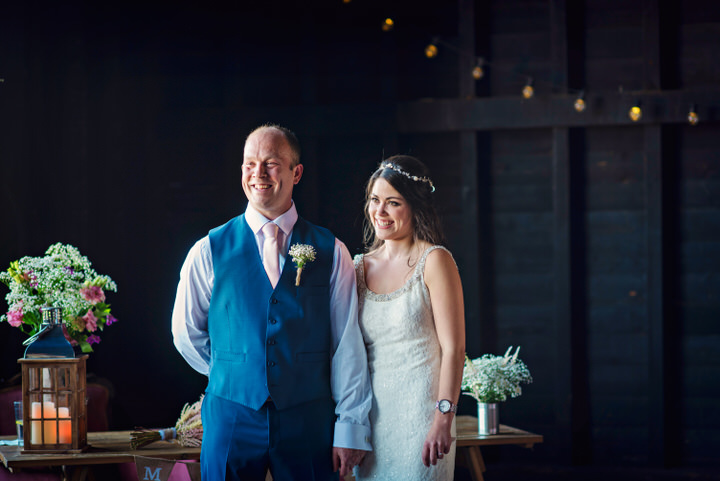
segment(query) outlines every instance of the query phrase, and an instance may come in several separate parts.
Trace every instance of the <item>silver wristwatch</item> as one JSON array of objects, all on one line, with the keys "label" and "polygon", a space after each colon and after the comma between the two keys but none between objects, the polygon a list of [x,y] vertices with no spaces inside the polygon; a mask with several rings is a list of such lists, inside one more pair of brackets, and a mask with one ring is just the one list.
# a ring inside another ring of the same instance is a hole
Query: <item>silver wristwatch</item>
[{"label": "silver wristwatch", "polygon": [[442,414],[446,414],[451,412],[456,414],[457,409],[457,405],[452,403],[451,400],[443,399],[436,402],[436,407]]}]

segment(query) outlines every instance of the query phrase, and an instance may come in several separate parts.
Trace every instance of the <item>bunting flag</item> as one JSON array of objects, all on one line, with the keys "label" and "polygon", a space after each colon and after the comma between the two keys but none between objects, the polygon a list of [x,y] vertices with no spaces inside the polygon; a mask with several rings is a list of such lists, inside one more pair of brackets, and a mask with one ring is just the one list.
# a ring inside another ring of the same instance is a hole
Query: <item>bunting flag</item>
[{"label": "bunting flag", "polygon": [[164,459],[139,456],[135,456],[135,461],[138,478],[139,481],[167,481],[171,473],[176,462],[175,460],[168,460]]},{"label": "bunting flag", "polygon": [[201,481],[201,470],[199,462],[187,462],[183,464],[185,464],[187,468],[191,481]]}]

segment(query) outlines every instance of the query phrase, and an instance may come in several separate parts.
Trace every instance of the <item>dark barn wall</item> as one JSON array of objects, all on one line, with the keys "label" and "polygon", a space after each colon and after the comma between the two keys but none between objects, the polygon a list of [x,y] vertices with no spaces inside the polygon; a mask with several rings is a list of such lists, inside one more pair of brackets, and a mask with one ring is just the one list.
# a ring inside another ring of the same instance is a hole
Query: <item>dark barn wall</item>
[{"label": "dark barn wall", "polygon": [[[120,322],[107,330],[89,361],[89,370],[114,384],[112,428],[172,425],[184,403],[197,399],[206,382],[173,349],[169,326],[175,287],[184,255],[195,240],[245,207],[238,168],[245,135],[259,123],[270,121],[293,127],[302,141],[306,171],[295,198],[304,217],[332,228],[354,254],[361,251],[363,184],[384,154],[411,153],[430,166],[448,239],[464,281],[469,356],[518,346],[536,381],[501,407],[501,421],[545,435],[545,442],[532,451],[509,448],[483,450],[489,464],[538,467],[524,474],[536,476],[548,466],[717,468],[719,446],[720,310],[720,189],[720,72],[716,59],[720,36],[720,7],[715,1],[591,0],[461,0],[420,8],[416,2],[336,1],[224,6],[149,2],[108,4],[32,1],[8,6],[0,19],[0,214],[0,268],[23,255],[40,255],[51,242],[72,243],[118,283],[119,292],[108,297]],[[17,373],[22,337],[10,326],[0,326],[0,379]],[[639,123],[628,121],[626,110],[640,98],[645,114]],[[485,77],[476,82],[467,75],[479,56],[485,58]],[[432,37],[438,37],[439,57],[429,60],[421,54]],[[579,90],[585,90],[588,109],[580,114],[571,109]],[[685,120],[690,105],[696,103],[701,123],[690,127]],[[396,18],[396,29],[384,34],[378,26],[387,15]],[[530,77],[537,94],[524,100],[520,91]],[[460,411],[473,414],[474,401],[463,395]]]}]

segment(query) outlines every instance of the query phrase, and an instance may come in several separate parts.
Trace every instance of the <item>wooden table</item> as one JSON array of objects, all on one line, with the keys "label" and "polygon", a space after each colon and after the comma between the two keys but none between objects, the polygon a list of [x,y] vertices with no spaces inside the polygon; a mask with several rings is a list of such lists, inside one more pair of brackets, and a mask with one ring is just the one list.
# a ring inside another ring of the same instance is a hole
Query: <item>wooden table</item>
[{"label": "wooden table", "polygon": [[479,446],[500,445],[516,445],[527,448],[532,448],[535,444],[543,442],[543,436],[501,424],[499,433],[495,435],[477,435],[477,418],[473,416],[458,416],[456,422],[457,431],[456,450],[457,462],[464,463],[469,469],[474,481],[484,481],[483,473],[486,469]]},{"label": "wooden table", "polygon": [[[90,466],[107,464],[134,463],[136,455],[141,456],[174,460],[187,459],[198,460],[200,456],[200,448],[188,448],[175,443],[164,441],[157,441],[137,450],[132,450],[130,446],[131,431],[112,431],[88,433],[88,448],[86,452],[71,454],[21,454],[22,447],[12,446],[0,446],[0,462],[11,472],[25,468],[58,466],[67,467],[75,467],[75,469],[64,469],[64,479],[81,480],[85,479]],[[14,439],[14,437],[5,436],[0,439]]]},{"label": "wooden table", "polygon": [[[86,452],[75,454],[21,454],[21,448],[14,446],[0,446],[0,462],[12,472],[23,468],[56,466],[77,467],[65,471],[65,479],[84,480],[91,465],[114,464],[134,462],[135,455],[173,460],[186,459],[198,460],[200,456],[200,448],[186,448],[174,443],[159,440],[136,451],[130,448],[130,430],[118,432],[106,432],[88,433],[89,448]],[[457,416],[457,437],[456,444],[458,461],[467,465],[475,481],[483,481],[483,473],[486,469],[480,449],[481,446],[497,445],[515,445],[531,449],[535,444],[543,442],[543,436],[501,424],[499,434],[482,436],[477,434],[477,418],[472,416]],[[7,436],[0,439],[13,439],[14,437]]]}]

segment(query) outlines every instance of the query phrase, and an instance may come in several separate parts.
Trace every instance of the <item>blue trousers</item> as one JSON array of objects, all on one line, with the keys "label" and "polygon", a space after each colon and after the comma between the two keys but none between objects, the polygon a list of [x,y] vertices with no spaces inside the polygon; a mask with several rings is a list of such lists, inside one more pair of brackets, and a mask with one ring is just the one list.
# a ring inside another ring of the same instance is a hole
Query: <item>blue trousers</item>
[{"label": "blue trousers", "polygon": [[334,404],[331,399],[307,403],[284,410],[277,410],[270,401],[257,411],[208,393],[204,398],[202,408],[203,438],[201,454],[202,481],[264,481],[269,468],[275,481],[338,481],[338,475],[332,469],[332,447],[334,419]]}]

